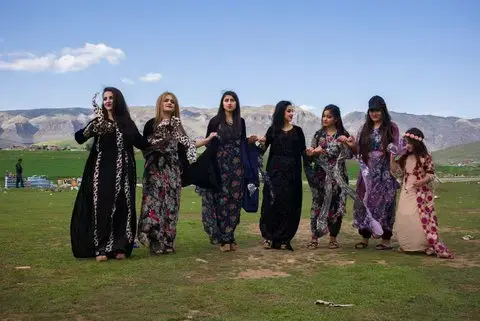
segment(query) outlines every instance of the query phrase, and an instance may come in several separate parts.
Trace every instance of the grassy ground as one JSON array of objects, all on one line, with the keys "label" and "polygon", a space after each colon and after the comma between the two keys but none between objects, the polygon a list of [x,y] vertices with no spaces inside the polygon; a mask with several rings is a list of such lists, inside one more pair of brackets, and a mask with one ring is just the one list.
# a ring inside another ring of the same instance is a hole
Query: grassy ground
[{"label": "grassy ground", "polygon": [[[267,250],[262,249],[258,226],[259,215],[244,213],[236,234],[241,248],[236,252],[223,253],[209,243],[201,222],[199,198],[191,188],[184,188],[177,240],[177,254],[151,258],[145,248],[135,249],[132,258],[124,262],[112,261],[97,263],[93,260],[76,260],[70,253],[69,222],[76,191],[53,192],[34,190],[9,190],[0,192],[0,320],[191,320],[228,321],[260,320],[383,320],[480,320],[480,257],[479,184],[445,183],[438,188],[437,208],[442,238],[457,255],[456,260],[443,260],[421,255],[406,255],[395,252],[376,251],[373,245],[364,250],[354,250],[353,245],[360,239],[351,225],[351,203],[340,235],[341,249],[327,250],[325,239],[318,250],[308,250],[310,193],[305,189],[302,222],[293,244],[295,252]],[[313,304],[317,299],[354,304],[354,307],[334,308]],[[467,233],[475,236],[475,240],[465,241],[460,238]],[[30,269],[16,269],[24,265]],[[72,153],[72,164],[76,162]]]},{"label": "grassy ground", "polygon": [[[15,165],[19,157],[23,159],[24,172],[24,176],[39,175],[47,175],[50,180],[55,181],[60,178],[66,178],[81,177],[86,160],[88,156],[88,152],[84,151],[10,151],[0,150],[0,182],[3,182],[3,175],[6,171],[15,172]],[[480,166],[461,167],[447,166],[436,166],[436,174],[441,177],[448,176],[462,175],[467,176],[480,176]],[[359,172],[359,167],[358,162],[351,160],[347,164],[350,179],[356,179]],[[137,177],[141,178],[143,174],[143,170],[144,160],[141,152],[136,152],[137,168]]]}]

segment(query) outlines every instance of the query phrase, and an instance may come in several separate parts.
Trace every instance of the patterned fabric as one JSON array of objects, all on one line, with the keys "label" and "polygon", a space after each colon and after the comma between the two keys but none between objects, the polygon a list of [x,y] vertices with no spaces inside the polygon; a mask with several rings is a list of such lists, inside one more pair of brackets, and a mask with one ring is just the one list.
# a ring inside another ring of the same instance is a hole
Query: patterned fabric
[{"label": "patterned fabric", "polygon": [[317,237],[321,237],[329,232],[328,228],[329,222],[333,225],[346,214],[346,201],[347,191],[344,185],[348,188],[348,175],[345,160],[352,157],[351,151],[342,144],[337,141],[338,135],[328,135],[324,130],[320,130],[315,133],[311,143],[312,148],[322,147],[327,153],[313,157],[309,157],[305,168],[306,176],[312,192],[311,225],[312,236]]},{"label": "patterned fabric", "polygon": [[454,255],[440,239],[438,232],[438,220],[435,212],[434,203],[434,190],[433,186],[434,176],[434,163],[431,156],[429,154],[426,158],[421,158],[420,163],[417,163],[412,173],[404,172],[404,182],[406,182],[409,176],[412,175],[419,181],[428,177],[429,181],[428,183],[416,189],[418,212],[420,220],[430,247],[427,251],[428,254],[436,254],[437,257],[444,258],[454,258]]},{"label": "patterned fabric", "polygon": [[[365,229],[371,231],[374,237],[380,237],[386,231],[392,231],[394,222],[396,203],[396,190],[400,187],[399,184],[390,172],[390,162],[389,155],[384,155],[381,142],[382,137],[379,129],[373,129],[371,135],[371,144],[368,164],[365,164],[360,156],[360,174],[357,183],[356,191],[358,196],[364,202],[355,201],[354,206],[354,218],[353,227],[360,229]],[[399,134],[397,124],[392,123],[394,133],[393,144],[398,146]],[[362,128],[360,128],[357,137],[357,149],[359,149],[359,141]]]},{"label": "patterned fabric", "polygon": [[234,232],[240,221],[240,216],[244,187],[244,171],[241,159],[241,139],[235,139],[237,140],[221,141],[217,153],[217,162],[220,173],[221,181],[221,192],[215,192],[211,190],[196,188],[202,197],[202,220],[205,231],[208,235],[212,244],[227,244],[235,242]]},{"label": "patterned fabric", "polygon": [[153,127],[154,120],[149,121],[145,126],[144,134],[152,146],[145,154],[146,160],[143,181],[143,192],[141,210],[138,226],[138,238],[141,243],[150,247],[151,252],[164,253],[175,250],[176,229],[180,205],[181,187],[181,168],[178,153],[178,143],[186,145],[189,162],[195,161],[196,157],[195,143],[182,132],[180,119],[172,117],[171,121],[163,120],[151,133],[147,129]]}]

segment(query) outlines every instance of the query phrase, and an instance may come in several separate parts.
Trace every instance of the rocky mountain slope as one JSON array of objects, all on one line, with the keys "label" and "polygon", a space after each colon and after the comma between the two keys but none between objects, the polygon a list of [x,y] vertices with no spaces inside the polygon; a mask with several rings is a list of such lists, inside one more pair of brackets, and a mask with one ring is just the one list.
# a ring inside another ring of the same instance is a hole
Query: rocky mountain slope
[{"label": "rocky mountain slope", "polygon": [[[27,144],[41,142],[71,140],[74,132],[84,126],[91,118],[92,110],[85,108],[54,108],[50,109],[41,109],[0,111],[0,147],[7,147],[14,143]],[[424,115],[416,115],[391,112],[392,119],[399,125],[401,133],[410,127],[418,127],[424,131],[428,147],[433,151],[471,142],[480,141],[480,118],[474,119],[464,119],[453,117],[443,117]],[[216,108],[209,109],[192,107],[183,107],[181,115],[186,130],[193,137],[205,135],[208,122],[217,112]],[[242,115],[246,121],[248,134],[256,134],[263,135],[270,124],[274,106],[251,107],[242,107]],[[294,122],[303,128],[308,143],[320,126],[321,121],[319,117],[308,111],[296,109]],[[146,121],[154,116],[154,107],[133,107],[130,108],[132,116],[141,132]],[[353,112],[343,116],[346,129],[355,135],[358,129],[365,119],[365,114],[361,112]]]}]

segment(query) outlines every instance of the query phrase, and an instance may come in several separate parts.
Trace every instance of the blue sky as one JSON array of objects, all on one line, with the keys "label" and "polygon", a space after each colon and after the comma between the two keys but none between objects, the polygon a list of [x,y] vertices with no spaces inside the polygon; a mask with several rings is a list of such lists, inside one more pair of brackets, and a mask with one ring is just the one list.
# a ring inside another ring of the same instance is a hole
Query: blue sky
[{"label": "blue sky", "polygon": [[480,118],[480,1],[455,0],[389,1],[317,1],[257,0],[229,1],[223,0],[145,1],[14,1],[0,0],[0,110],[57,107],[89,107],[92,94],[107,85],[115,86],[122,90],[129,105],[152,105],[165,89],[176,93],[182,106],[217,107],[223,89],[237,90],[242,105],[274,104],[280,100],[287,99],[318,112],[327,104],[336,103],[344,113],[355,110],[366,111],[368,99],[375,94],[383,96],[391,110],[410,113]]}]

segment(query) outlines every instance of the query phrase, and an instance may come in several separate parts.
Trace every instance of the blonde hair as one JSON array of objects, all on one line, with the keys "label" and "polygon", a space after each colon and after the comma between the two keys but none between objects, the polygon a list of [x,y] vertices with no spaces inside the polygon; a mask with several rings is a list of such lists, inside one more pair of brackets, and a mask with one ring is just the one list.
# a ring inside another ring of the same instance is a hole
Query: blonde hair
[{"label": "blonde hair", "polygon": [[169,92],[163,92],[158,98],[156,104],[156,120],[155,122],[157,126],[162,120],[163,118],[163,113],[162,106],[167,96],[171,96],[174,102],[175,107],[174,108],[172,115],[178,118],[180,118],[180,113],[178,100],[176,96],[173,93]]}]

